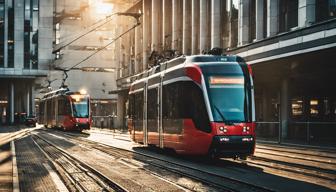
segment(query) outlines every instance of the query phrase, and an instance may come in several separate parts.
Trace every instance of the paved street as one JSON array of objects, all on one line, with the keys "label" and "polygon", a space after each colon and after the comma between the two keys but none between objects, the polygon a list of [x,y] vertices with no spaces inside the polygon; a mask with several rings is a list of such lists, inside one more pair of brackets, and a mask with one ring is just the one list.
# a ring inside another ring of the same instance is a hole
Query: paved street
[{"label": "paved street", "polygon": [[[199,156],[183,156],[174,154],[170,152],[141,146],[130,141],[128,133],[124,132],[94,128],[83,133],[73,132],[64,132],[59,130],[40,128],[35,129],[22,127],[13,131],[14,127],[8,127],[8,133],[1,132],[1,134],[19,135],[23,131],[28,133],[14,138],[15,147],[19,185],[20,191],[70,191],[77,190],[71,179],[80,179],[76,182],[84,182],[83,186],[93,190],[94,184],[88,185],[89,181],[83,176],[79,176],[80,171],[71,170],[73,166],[72,163],[77,160],[87,166],[91,167],[106,177],[129,191],[182,191],[186,190],[201,191],[218,191],[234,189],[241,191],[259,190],[257,191],[295,191],[299,190],[308,191],[335,191],[336,166],[334,149],[328,149],[278,145],[261,143],[257,145],[255,156],[246,160],[239,160],[223,159],[215,161],[211,161]],[[13,158],[9,143],[1,147],[1,162],[0,167],[2,171],[0,183],[1,190],[5,191],[12,190],[14,179],[11,164]],[[61,149],[73,158],[67,166],[64,160],[67,155],[63,157],[55,154],[61,153],[57,148]],[[238,188],[236,182],[242,182]],[[54,152],[48,151],[55,147]]]}]

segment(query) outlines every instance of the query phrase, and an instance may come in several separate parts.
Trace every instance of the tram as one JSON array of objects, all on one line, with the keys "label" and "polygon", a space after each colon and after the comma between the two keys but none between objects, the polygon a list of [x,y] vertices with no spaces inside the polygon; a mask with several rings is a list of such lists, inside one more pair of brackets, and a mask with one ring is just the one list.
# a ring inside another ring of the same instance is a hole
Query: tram
[{"label": "tram", "polygon": [[241,57],[236,56],[195,55],[193,56],[182,56],[163,63],[148,70],[137,76],[130,87],[128,105],[128,129],[132,140],[141,144],[173,149],[179,154],[198,155],[209,155],[212,159],[221,157],[246,159],[246,157],[253,154],[255,149],[255,114],[252,72],[251,68]]},{"label": "tram", "polygon": [[52,128],[53,127],[62,129],[66,131],[75,130],[81,131],[84,129],[90,129],[91,124],[90,103],[90,98],[88,94],[79,92],[73,92],[66,88],[62,88],[45,94],[39,103],[39,107],[38,122],[46,127]]}]

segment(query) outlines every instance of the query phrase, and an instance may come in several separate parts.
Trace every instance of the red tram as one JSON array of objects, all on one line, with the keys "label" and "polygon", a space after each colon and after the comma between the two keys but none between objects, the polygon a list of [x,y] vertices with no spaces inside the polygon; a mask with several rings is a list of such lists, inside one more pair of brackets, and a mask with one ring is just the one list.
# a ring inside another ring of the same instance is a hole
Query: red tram
[{"label": "red tram", "polygon": [[77,130],[81,131],[84,129],[90,129],[91,124],[90,103],[90,99],[89,95],[78,92],[72,92],[65,88],[46,93],[39,103],[39,107],[38,122],[46,127],[56,127],[60,128],[64,130]]},{"label": "red tram", "polygon": [[162,148],[170,148],[181,154],[205,155],[209,154],[213,158],[221,157],[244,158],[254,153],[255,147],[255,114],[252,72],[250,66],[246,64],[242,58],[237,56],[195,55],[197,56],[182,56],[161,64],[137,76],[130,88],[129,97],[128,128],[133,141],[147,145],[153,145]]}]

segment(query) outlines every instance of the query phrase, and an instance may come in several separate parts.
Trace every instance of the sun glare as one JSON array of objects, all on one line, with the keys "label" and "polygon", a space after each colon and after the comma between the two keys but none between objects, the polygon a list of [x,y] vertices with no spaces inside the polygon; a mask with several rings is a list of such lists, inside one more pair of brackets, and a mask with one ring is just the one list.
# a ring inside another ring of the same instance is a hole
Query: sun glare
[{"label": "sun glare", "polygon": [[95,7],[95,12],[100,15],[105,15],[103,16],[110,15],[112,12],[113,8],[113,4],[109,3],[106,3],[102,0],[94,0],[96,1],[91,1],[91,4],[92,2],[94,9]]}]

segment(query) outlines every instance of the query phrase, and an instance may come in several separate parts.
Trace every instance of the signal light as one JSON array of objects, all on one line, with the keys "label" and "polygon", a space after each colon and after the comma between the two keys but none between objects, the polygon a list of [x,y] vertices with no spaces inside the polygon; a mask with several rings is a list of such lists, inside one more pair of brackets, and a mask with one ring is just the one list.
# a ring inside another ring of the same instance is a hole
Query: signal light
[{"label": "signal light", "polygon": [[186,65],[185,72],[186,76],[190,77],[192,80],[199,84],[201,84],[202,78],[202,73],[200,67],[196,65],[188,65],[187,67]]}]

